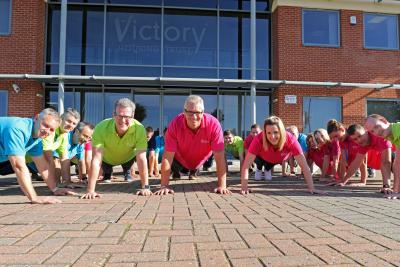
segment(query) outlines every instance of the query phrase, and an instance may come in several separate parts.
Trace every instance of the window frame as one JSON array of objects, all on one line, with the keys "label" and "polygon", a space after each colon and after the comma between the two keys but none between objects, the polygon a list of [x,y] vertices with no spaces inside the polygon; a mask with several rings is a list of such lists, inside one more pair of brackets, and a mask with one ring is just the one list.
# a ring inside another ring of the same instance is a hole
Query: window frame
[{"label": "window frame", "polygon": [[[302,37],[302,45],[305,46],[325,47],[337,48],[341,47],[341,19],[340,14],[341,16],[340,10],[317,9],[316,9],[304,8],[302,10],[302,21],[301,25]],[[305,34],[304,21],[304,12],[307,11],[312,11],[325,12],[336,13],[337,15],[337,29],[338,43],[334,45],[326,44],[310,43],[306,43],[305,41],[305,37],[304,32]]]},{"label": "window frame", "polygon": [[0,89],[0,98],[3,95],[5,95],[5,105],[6,113],[4,115],[0,114],[0,116],[8,116],[8,91],[7,89]]},{"label": "window frame", "polygon": [[[399,50],[400,46],[400,24],[399,15],[394,14],[378,13],[364,12],[363,15],[363,47],[364,49],[379,50],[387,50],[394,51]],[[366,21],[365,16],[368,15],[377,15],[381,16],[394,17],[396,18],[396,22],[395,24],[397,28],[397,33],[396,31],[397,37],[397,47],[393,48],[385,47],[381,47],[367,46],[366,43]]]},{"label": "window frame", "polygon": [[9,36],[11,35],[12,23],[12,0],[9,0],[10,7],[9,8],[8,18],[9,24],[8,30],[9,31],[5,32],[0,31],[0,36]]}]

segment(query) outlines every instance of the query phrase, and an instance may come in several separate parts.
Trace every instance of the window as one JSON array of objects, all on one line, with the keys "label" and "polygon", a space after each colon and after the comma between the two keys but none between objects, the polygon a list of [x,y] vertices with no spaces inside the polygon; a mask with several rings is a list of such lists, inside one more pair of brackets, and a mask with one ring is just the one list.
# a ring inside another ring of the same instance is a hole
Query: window
[{"label": "window", "polygon": [[0,0],[0,35],[9,35],[11,32],[11,21],[12,5],[11,0]]},{"label": "window", "polygon": [[304,125],[303,132],[306,133],[312,132],[318,128],[326,128],[326,124],[330,119],[342,120],[341,113],[342,108],[341,99],[337,97],[303,97],[303,113]]},{"label": "window", "polygon": [[364,44],[365,48],[391,49],[396,49],[399,47],[398,22],[398,17],[395,15],[371,14],[367,13],[364,16]]},{"label": "window", "polygon": [[367,115],[374,114],[379,114],[383,116],[390,122],[396,122],[400,121],[400,100],[392,100],[378,99],[374,99],[372,100],[368,99],[367,102]]},{"label": "window", "polygon": [[338,47],[340,43],[339,36],[340,29],[339,18],[339,11],[309,10],[303,10],[302,23],[302,35],[303,44],[306,45],[321,46]]},{"label": "window", "polygon": [[8,91],[3,90],[5,91],[0,91],[0,116],[7,116],[8,114]]}]

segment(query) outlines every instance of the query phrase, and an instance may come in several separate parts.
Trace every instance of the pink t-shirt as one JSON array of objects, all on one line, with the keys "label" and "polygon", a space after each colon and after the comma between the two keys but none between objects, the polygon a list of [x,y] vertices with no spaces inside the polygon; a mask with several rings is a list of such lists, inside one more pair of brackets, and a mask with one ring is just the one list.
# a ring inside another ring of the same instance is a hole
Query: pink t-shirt
[{"label": "pink t-shirt", "polygon": [[324,155],[327,155],[331,157],[340,155],[340,148],[339,141],[335,139],[325,144],[321,147],[322,152],[323,150]]},{"label": "pink t-shirt", "polygon": [[286,131],[286,141],[284,145],[282,150],[275,149],[270,145],[267,150],[264,151],[262,137],[263,139],[263,132],[259,133],[253,140],[251,144],[249,149],[249,153],[253,154],[260,157],[264,160],[270,163],[278,164],[282,163],[282,161],[287,159],[291,156],[296,156],[302,154],[302,149],[299,143],[295,137],[290,133]]},{"label": "pink t-shirt", "polygon": [[341,156],[345,156],[347,161],[348,165],[355,159],[358,153],[359,149],[360,146],[349,138],[348,136],[344,141],[339,142],[341,148],[343,152],[343,155]]},{"label": "pink t-shirt", "polygon": [[[309,149],[307,152],[307,158],[311,160],[322,170],[323,166],[323,162],[325,154],[324,150],[320,149],[316,149],[310,148]],[[329,166],[327,172],[327,174],[331,174],[332,173],[333,161],[331,157],[330,159]]]},{"label": "pink t-shirt", "polygon": [[84,150],[87,151],[91,151],[92,149],[92,145],[91,141],[87,142],[86,142],[84,146]]},{"label": "pink t-shirt", "polygon": [[247,149],[248,150],[254,138],[254,136],[250,134],[246,137],[246,138],[244,142],[244,149]]},{"label": "pink t-shirt", "polygon": [[190,170],[198,169],[211,155],[213,151],[224,151],[224,141],[222,129],[218,120],[210,114],[204,114],[200,127],[195,134],[187,125],[185,117],[183,113],[181,113],[171,121],[166,132],[165,145],[165,151],[171,152],[175,152],[175,159],[180,162],[181,165]]},{"label": "pink t-shirt", "polygon": [[373,135],[372,134],[368,132],[368,133],[370,140],[370,144],[367,146],[359,146],[359,148],[358,153],[363,154],[367,154],[368,150],[372,149],[373,150],[377,150],[375,151],[381,152],[386,149],[389,148],[393,147],[392,146],[391,142],[388,141],[380,137]]}]

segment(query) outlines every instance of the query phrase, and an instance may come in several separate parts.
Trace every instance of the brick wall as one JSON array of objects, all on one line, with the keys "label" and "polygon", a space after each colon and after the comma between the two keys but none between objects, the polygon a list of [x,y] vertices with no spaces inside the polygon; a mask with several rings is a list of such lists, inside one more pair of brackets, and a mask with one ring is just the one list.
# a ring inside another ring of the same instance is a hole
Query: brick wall
[{"label": "brick wall", "polygon": [[[26,0],[22,1],[12,1],[12,20],[11,24],[12,28],[10,36],[0,36],[0,73],[7,74],[44,74],[45,30],[45,5],[44,1],[32,0]],[[44,104],[43,98],[37,95],[44,95],[44,89],[41,84],[37,82],[17,80],[13,81],[0,80],[0,90],[8,89],[9,100],[8,115],[13,116],[32,116],[43,108]],[[15,93],[11,86],[13,82],[17,83],[21,89],[20,93]]]},{"label": "brick wall", "polygon": [[[400,51],[371,50],[363,48],[363,13],[359,11],[340,10],[341,30],[340,36],[341,44],[340,48],[306,47],[302,45],[302,8],[279,6],[272,15],[273,65],[273,79],[281,80],[351,82],[376,83],[400,83]],[[400,98],[400,90],[385,89],[380,91],[367,89],[335,87],[336,88],[299,87],[283,86],[273,91],[272,98],[273,102],[272,109],[273,113],[281,117],[286,125],[295,124],[303,129],[302,108],[302,96],[333,96],[342,98],[342,116],[344,124],[361,123],[366,113],[366,98]],[[291,105],[283,103],[286,94],[297,95],[297,105]],[[350,16],[357,16],[357,25],[349,25]]]}]

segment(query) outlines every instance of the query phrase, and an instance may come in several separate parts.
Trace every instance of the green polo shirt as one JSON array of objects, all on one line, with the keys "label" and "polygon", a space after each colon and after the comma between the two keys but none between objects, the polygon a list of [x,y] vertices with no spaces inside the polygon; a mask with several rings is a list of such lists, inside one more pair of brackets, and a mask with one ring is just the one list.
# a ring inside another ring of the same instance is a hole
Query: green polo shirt
[{"label": "green polo shirt", "polygon": [[400,149],[400,122],[396,122],[398,123],[392,123],[390,127],[391,127],[392,134],[386,138],[390,141],[390,142],[396,146],[396,149]]},{"label": "green polo shirt", "polygon": [[147,150],[147,140],[145,128],[141,123],[136,120],[134,120],[126,133],[121,137],[117,134],[114,119],[106,119],[95,126],[92,141],[92,146],[94,147],[103,149],[103,161],[113,166],[122,164],[127,162],[136,156],[136,150]]},{"label": "green polo shirt", "polygon": [[233,155],[235,158],[239,158],[239,154],[244,152],[244,143],[241,137],[237,136],[234,136],[233,141],[233,143],[231,144],[224,143],[224,147],[225,151]]},{"label": "green polo shirt", "polygon": [[60,127],[55,130],[54,134],[50,135],[42,140],[43,147],[43,151],[55,151],[60,155],[68,155],[68,133],[61,133],[61,131]]}]

